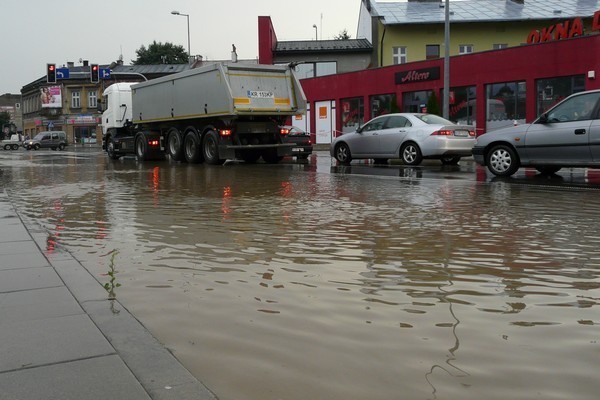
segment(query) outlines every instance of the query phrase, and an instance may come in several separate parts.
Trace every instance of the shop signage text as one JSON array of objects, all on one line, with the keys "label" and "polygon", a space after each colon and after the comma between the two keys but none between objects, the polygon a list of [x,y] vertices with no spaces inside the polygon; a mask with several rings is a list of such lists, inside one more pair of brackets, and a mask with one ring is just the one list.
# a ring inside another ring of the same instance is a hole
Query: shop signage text
[{"label": "shop signage text", "polygon": [[[543,28],[540,30],[532,30],[527,37],[527,44],[555,41],[584,35],[584,28],[582,20],[579,16],[570,20]],[[592,24],[592,31],[600,31],[600,11],[596,11],[594,14]]]},{"label": "shop signage text", "polygon": [[422,82],[440,79],[440,71],[439,67],[435,67],[431,68],[412,70],[395,73],[395,81],[396,85],[411,83]]}]

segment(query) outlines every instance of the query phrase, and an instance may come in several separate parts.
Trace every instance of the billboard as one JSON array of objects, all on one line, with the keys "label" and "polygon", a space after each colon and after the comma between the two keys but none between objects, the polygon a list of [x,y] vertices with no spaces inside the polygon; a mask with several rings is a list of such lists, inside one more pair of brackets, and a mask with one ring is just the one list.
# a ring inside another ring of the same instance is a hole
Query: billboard
[{"label": "billboard", "polygon": [[40,89],[41,93],[41,98],[42,108],[62,108],[61,86],[49,86],[47,87],[43,87]]}]

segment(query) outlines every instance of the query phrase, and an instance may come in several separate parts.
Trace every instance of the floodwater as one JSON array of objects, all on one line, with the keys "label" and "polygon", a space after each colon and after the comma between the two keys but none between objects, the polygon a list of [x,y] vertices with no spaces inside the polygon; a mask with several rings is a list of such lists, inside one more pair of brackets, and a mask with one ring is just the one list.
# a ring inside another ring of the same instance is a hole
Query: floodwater
[{"label": "floodwater", "polygon": [[0,181],[25,221],[47,228],[49,253],[58,245],[68,250],[104,284],[113,251],[117,282],[116,297],[200,380],[222,400],[326,399],[331,400],[376,399],[597,399],[600,388],[596,373],[600,364],[600,191],[595,187],[546,186],[452,178],[428,179],[405,174],[377,177],[336,172],[327,154],[313,155],[308,164],[210,166],[163,163],[138,163],[132,159],[110,162],[98,152],[49,152],[0,154]]}]

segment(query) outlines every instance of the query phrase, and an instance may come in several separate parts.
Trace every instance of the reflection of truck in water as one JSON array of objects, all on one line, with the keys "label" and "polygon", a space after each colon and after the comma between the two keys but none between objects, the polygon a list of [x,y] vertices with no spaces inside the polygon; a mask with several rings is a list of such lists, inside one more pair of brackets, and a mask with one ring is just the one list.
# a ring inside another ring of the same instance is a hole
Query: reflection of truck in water
[{"label": "reflection of truck in water", "polygon": [[3,124],[1,133],[0,134],[0,148],[6,150],[18,150],[22,143],[23,139],[22,134],[18,133],[16,125],[13,123],[6,123],[8,124]]},{"label": "reflection of truck in water", "polygon": [[102,116],[103,146],[110,158],[115,159],[126,154],[135,154],[140,160],[159,159],[167,155],[172,159],[196,163],[221,164],[227,159],[242,159],[248,162],[256,162],[261,156],[266,162],[277,163],[283,156],[291,155],[294,145],[283,141],[281,127],[290,116],[306,113],[306,99],[299,83],[288,66],[215,64],[205,67],[191,70],[141,83],[116,83],[106,89],[103,94],[105,111]]}]

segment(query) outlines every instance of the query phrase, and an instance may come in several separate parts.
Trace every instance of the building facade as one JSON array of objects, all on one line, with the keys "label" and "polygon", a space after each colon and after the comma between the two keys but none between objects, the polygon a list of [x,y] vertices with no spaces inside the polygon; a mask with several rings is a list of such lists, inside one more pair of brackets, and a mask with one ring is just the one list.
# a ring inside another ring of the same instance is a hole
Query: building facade
[{"label": "building facade", "polygon": [[[556,37],[567,38],[581,35],[585,32],[591,31],[594,23],[593,13],[600,8],[600,1],[594,0],[467,0],[449,2],[449,21],[450,25],[449,56],[499,49],[552,40]],[[445,57],[445,0],[410,0],[406,2],[379,2],[371,0],[362,0],[356,37],[368,39],[373,45],[372,66],[384,66]]]}]

